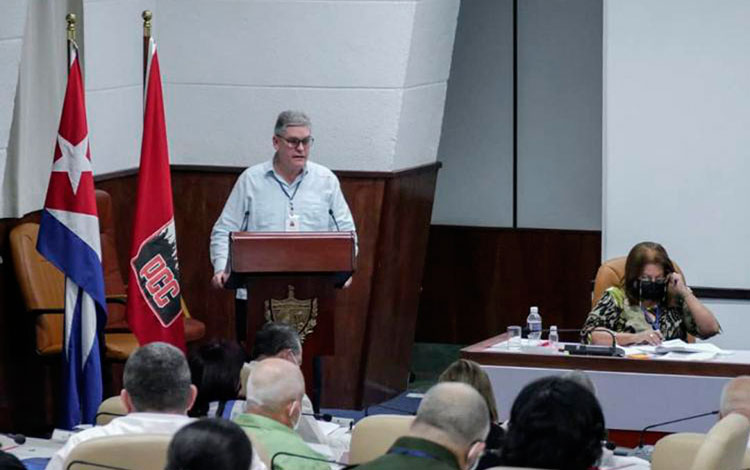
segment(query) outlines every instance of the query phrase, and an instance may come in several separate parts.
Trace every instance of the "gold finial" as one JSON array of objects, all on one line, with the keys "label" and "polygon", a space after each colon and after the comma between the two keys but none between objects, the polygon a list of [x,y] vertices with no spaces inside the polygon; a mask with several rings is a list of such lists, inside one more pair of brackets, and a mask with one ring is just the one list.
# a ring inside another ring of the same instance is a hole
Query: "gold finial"
[{"label": "gold finial", "polygon": [[69,13],[66,15],[67,27],[67,34],[68,40],[74,41],[76,34],[76,15],[73,13]]},{"label": "gold finial", "polygon": [[142,14],[142,17],[144,21],[144,37],[148,38],[151,37],[151,29],[152,25],[151,22],[153,15],[151,11],[149,10],[144,10]]}]

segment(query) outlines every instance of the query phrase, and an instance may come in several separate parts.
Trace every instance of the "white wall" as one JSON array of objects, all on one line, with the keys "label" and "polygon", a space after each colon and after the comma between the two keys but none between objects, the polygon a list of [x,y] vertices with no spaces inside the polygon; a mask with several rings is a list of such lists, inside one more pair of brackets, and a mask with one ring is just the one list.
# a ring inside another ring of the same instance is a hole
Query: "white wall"
[{"label": "white wall", "polygon": [[601,228],[601,152],[602,90],[602,0],[522,0],[518,4],[518,227],[597,230]]},{"label": "white wall", "polygon": [[462,2],[457,27],[451,74],[449,79],[442,133],[438,159],[444,164],[439,173],[432,219],[432,223],[477,226],[511,226],[513,206],[512,172],[513,132],[512,110],[513,86],[512,54],[513,42],[512,0],[472,0]]},{"label": "white wall", "polygon": [[156,0],[84,0],[85,66],[85,81],[91,154],[94,173],[99,174],[138,167],[140,157],[140,142],[143,119],[143,97],[142,84],[143,80],[142,11],[148,9],[157,15]]},{"label": "white wall", "polygon": [[657,2],[646,0],[607,1],[605,5],[605,120],[603,257],[625,254],[635,242],[648,239],[661,242],[684,269],[691,285],[725,288],[750,288],[750,218],[747,214],[750,197],[750,95],[748,91],[750,36],[750,2],[742,0],[664,0]]},{"label": "white wall", "polygon": [[[601,126],[602,8],[600,0],[525,0],[519,3],[517,45],[518,100],[517,207],[518,227],[565,229],[599,230],[601,225]],[[433,218],[435,224],[507,227],[513,226],[513,8],[510,0],[471,0],[461,5],[439,157],[444,166],[439,175]]]},{"label": "white wall", "polygon": [[390,2],[335,1],[305,2],[282,0],[272,2],[254,1],[158,0],[162,74],[166,83],[166,101],[172,162],[243,166],[269,159],[272,149],[270,144],[275,115],[285,108],[304,108],[312,118],[316,141],[312,158],[334,169],[391,171],[435,161],[458,6],[458,0],[425,0]]},{"label": "white wall", "polygon": [[[21,60],[22,47],[27,15],[27,0],[8,0],[3,3],[3,10],[0,16],[0,182],[3,186],[10,184],[11,178],[6,173],[8,146],[14,109],[14,104]],[[5,209],[9,202],[4,199],[6,191],[1,191],[0,196],[0,210],[9,212],[11,208]]]}]

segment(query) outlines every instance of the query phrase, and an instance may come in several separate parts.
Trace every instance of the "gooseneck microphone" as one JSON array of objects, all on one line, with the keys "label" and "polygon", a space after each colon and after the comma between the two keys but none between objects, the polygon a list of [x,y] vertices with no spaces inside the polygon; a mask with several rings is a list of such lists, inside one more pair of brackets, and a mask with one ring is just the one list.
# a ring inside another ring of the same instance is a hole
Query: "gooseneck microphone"
[{"label": "gooseneck microphone", "polygon": [[346,468],[347,464],[333,460],[326,459],[313,457],[305,455],[298,454],[287,452],[282,452],[277,453],[272,456],[270,463],[270,470],[281,469],[281,466],[275,464],[276,458],[280,456],[284,456],[319,462],[338,465]]},{"label": "gooseneck microphone", "polygon": [[305,416],[310,416],[317,420],[319,420],[327,422],[331,422],[333,418],[334,417],[330,414],[326,413],[311,413],[303,412],[302,415]]},{"label": "gooseneck microphone", "polygon": [[341,232],[339,225],[335,216],[332,209],[330,209],[330,207],[328,212],[334,223],[337,231]]},{"label": "gooseneck microphone", "polygon": [[650,429],[664,425],[673,424],[698,418],[713,415],[719,414],[719,410],[714,410],[714,411],[693,415],[677,419],[659,423],[649,425],[643,428],[640,433],[639,439],[638,448],[642,448],[644,446],[644,442],[645,432]]},{"label": "gooseneck microphone", "polygon": [[[576,329],[557,329],[558,333],[579,333],[583,332],[588,333],[592,331],[599,331],[607,333],[612,337],[612,342],[611,346],[606,346],[586,344],[566,344],[562,349],[572,355],[584,355],[597,356],[618,357],[622,357],[626,354],[622,348],[617,347],[616,338],[613,332],[600,327],[596,327],[590,330]],[[547,328],[544,332],[550,332]]]}]

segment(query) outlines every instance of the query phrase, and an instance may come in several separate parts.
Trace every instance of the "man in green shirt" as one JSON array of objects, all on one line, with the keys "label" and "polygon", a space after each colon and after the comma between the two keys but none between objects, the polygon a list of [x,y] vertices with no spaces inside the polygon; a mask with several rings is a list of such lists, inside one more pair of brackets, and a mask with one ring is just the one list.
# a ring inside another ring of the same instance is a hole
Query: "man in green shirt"
[{"label": "man in green shirt", "polygon": [[[253,446],[269,469],[278,470],[331,470],[329,465],[317,460],[326,458],[309,447],[295,430],[301,418],[301,404],[305,386],[303,377],[299,367],[286,360],[274,358],[259,361],[248,378],[246,412],[236,417],[234,421],[242,427],[251,439]],[[294,454],[294,455],[275,455],[279,453]]]},{"label": "man in green shirt", "polygon": [[357,470],[467,470],[473,468],[478,461],[485,447],[484,441],[489,431],[489,412],[483,397],[473,388],[466,384],[454,382],[442,382],[430,389],[422,400],[415,419],[407,436],[399,438],[385,455],[365,464],[357,466]]}]

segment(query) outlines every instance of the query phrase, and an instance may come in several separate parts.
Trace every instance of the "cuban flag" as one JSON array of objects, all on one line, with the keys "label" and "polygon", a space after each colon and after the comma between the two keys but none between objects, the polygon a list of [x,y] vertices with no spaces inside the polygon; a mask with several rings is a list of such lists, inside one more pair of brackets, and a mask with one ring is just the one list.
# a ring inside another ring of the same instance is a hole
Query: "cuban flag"
[{"label": "cuban flag", "polygon": [[102,399],[102,382],[98,334],[105,324],[107,318],[97,210],[89,148],[83,84],[76,46],[71,44],[68,81],[45,204],[41,217],[37,250],[65,275],[65,312],[63,354],[63,383],[61,427],[67,429],[82,423],[93,423],[99,405]]}]

